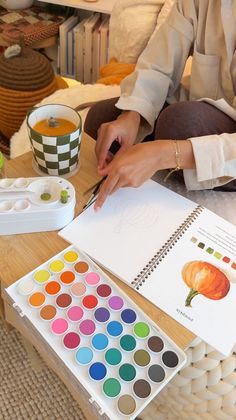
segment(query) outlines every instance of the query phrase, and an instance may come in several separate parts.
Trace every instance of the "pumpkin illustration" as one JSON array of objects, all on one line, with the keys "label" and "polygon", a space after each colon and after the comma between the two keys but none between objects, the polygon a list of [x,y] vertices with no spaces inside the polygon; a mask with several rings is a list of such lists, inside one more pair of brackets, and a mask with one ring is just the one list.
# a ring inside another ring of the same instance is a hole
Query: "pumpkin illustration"
[{"label": "pumpkin illustration", "polygon": [[200,261],[190,261],[183,266],[182,273],[182,277],[187,286],[191,289],[190,290],[185,302],[185,306],[191,306],[192,299],[197,295],[201,294],[207,298],[213,300],[217,300],[221,299],[225,297],[229,291],[230,287],[230,283],[226,275],[216,267],[208,262]]}]

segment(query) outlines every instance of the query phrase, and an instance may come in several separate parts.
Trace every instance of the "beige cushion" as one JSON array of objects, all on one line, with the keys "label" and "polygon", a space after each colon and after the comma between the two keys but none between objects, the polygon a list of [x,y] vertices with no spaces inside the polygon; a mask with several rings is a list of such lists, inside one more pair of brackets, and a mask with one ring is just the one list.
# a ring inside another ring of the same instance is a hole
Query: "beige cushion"
[{"label": "beige cushion", "polygon": [[166,18],[175,0],[117,0],[111,14],[110,22],[109,45],[109,59],[114,58],[121,62],[130,63],[136,63],[139,56],[147,44],[152,34]]},{"label": "beige cushion", "polygon": [[113,8],[110,19],[109,38],[109,58],[116,58],[118,61],[128,63],[135,63],[138,57],[145,47],[156,26],[158,15],[163,5],[164,0],[117,0]]}]

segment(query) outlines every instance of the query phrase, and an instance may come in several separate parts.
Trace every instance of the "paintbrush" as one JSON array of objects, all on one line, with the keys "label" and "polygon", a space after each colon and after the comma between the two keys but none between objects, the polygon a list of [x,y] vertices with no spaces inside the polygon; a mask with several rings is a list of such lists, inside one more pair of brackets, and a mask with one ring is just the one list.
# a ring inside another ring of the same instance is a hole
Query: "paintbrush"
[{"label": "paintbrush", "polygon": [[92,189],[92,193],[87,201],[83,207],[83,211],[84,210],[86,209],[96,201],[96,196],[102,184],[106,178],[106,176],[105,176],[101,179],[95,184],[87,190],[84,194],[85,194],[91,191]]},{"label": "paintbrush", "polygon": [[107,177],[105,176],[102,178],[94,184],[91,186],[85,191],[84,191],[83,195],[85,195],[89,192],[91,191],[95,192],[94,191],[98,186],[98,190],[100,186],[105,179]]}]

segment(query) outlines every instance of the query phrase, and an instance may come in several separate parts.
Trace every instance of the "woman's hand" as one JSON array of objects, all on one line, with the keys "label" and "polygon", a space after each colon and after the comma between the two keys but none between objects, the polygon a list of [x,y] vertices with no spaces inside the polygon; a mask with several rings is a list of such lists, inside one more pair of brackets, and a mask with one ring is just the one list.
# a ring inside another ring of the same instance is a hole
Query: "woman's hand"
[{"label": "woman's hand", "polygon": [[[102,207],[108,195],[112,194],[121,187],[138,187],[148,179],[152,177],[156,171],[171,168],[175,168],[177,163],[176,160],[175,149],[173,140],[158,140],[134,145],[122,153],[118,153],[110,163],[104,168],[100,170],[101,176],[107,176],[100,190],[94,206],[94,210],[97,210]],[[196,167],[191,143],[189,140],[179,141],[180,159],[180,164],[182,169],[188,169]]]},{"label": "woman's hand", "polygon": [[98,137],[96,143],[95,151],[98,159],[98,170],[99,174],[102,174],[101,170],[103,170],[113,157],[109,151],[110,147],[115,139],[120,145],[119,154],[128,148],[133,145],[136,139],[140,122],[140,116],[137,112],[133,111],[127,111],[120,115],[117,120],[115,120],[109,123],[105,123],[101,125],[98,131]]},{"label": "woman's hand", "polygon": [[107,177],[102,186],[99,192],[94,208],[96,210],[102,207],[108,195],[112,194],[118,189],[122,187],[137,187],[152,176],[160,167],[160,153],[158,153],[158,142],[156,141],[134,145],[121,154],[115,155],[114,159],[102,170],[100,170],[100,174]]}]

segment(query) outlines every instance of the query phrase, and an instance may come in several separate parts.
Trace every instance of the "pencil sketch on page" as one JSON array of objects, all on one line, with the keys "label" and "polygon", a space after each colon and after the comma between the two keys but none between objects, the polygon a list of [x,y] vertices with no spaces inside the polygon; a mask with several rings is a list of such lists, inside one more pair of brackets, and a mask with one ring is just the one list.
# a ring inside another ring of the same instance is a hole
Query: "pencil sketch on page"
[{"label": "pencil sketch on page", "polygon": [[129,202],[116,204],[112,210],[111,208],[111,212],[113,219],[113,233],[119,234],[123,231],[130,229],[148,230],[155,224],[158,218],[158,214],[155,209],[151,207],[146,203],[141,203],[137,205],[137,202],[134,200],[129,200]]}]

